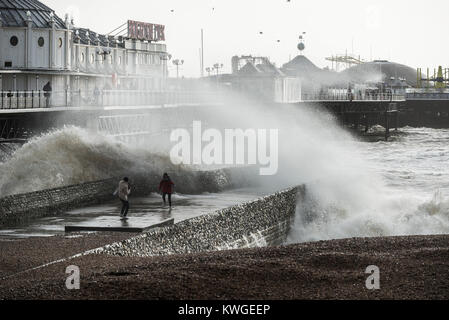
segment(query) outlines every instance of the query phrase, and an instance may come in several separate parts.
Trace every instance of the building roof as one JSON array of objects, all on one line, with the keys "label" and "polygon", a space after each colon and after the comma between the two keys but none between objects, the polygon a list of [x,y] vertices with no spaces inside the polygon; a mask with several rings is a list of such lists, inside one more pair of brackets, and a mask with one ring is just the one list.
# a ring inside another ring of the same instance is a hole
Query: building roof
[{"label": "building roof", "polygon": [[298,77],[302,79],[303,87],[305,90],[313,88],[315,91],[317,87],[326,86],[336,85],[340,82],[339,75],[333,72],[326,70],[321,69],[318,67],[304,55],[297,55],[294,59],[287,63],[282,66],[281,71],[290,76]]},{"label": "building roof", "polygon": [[397,79],[401,78],[405,79],[406,83],[411,86],[415,86],[417,82],[417,71],[414,69],[405,65],[387,61],[385,60],[377,60],[370,62],[361,64],[342,71],[341,74],[348,77],[353,82],[381,82],[388,81],[391,79]]},{"label": "building roof", "polygon": [[66,29],[64,21],[55,14],[54,11],[42,3],[36,0],[0,0],[0,24],[4,27],[26,27],[27,15],[28,10],[31,14],[31,18],[34,28],[50,28],[51,13],[52,14],[55,22],[55,27],[58,29]]},{"label": "building roof", "polygon": [[284,74],[277,68],[267,60],[265,63],[257,64],[257,65],[252,62],[253,61],[249,61],[238,71],[238,75],[243,76],[284,76]]},{"label": "building roof", "polygon": [[89,40],[91,45],[96,45],[99,40],[99,45],[104,47],[108,47],[108,40],[109,42],[109,46],[114,47],[117,43],[121,47],[122,43],[112,36],[108,36],[101,34],[95,32],[89,29],[83,28],[76,28],[75,31],[76,34],[79,35],[81,44],[88,44]]},{"label": "building roof", "polygon": [[[416,70],[408,66],[383,60],[379,60],[358,65],[337,73],[321,69],[314,64],[305,56],[300,55],[284,65],[281,70],[288,75],[301,77],[305,84],[330,86],[329,85],[337,86],[341,85],[346,86],[350,83],[367,83],[390,82],[394,85],[401,86],[412,86],[416,85],[417,79],[417,75]],[[398,80],[396,83],[394,80]]]},{"label": "building roof", "polygon": [[308,75],[309,76],[315,74],[320,74],[324,71],[318,67],[306,57],[302,55],[299,55],[289,62],[282,66],[282,71],[287,74],[294,76],[304,76]]}]

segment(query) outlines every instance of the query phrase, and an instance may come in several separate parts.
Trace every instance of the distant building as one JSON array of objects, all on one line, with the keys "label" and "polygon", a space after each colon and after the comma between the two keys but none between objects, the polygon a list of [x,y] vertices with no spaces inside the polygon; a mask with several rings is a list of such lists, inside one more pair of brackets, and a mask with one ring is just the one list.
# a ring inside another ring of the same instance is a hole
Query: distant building
[{"label": "distant building", "polygon": [[302,87],[302,93],[307,94],[319,91],[323,87],[331,86],[338,82],[338,74],[330,71],[321,69],[318,67],[305,56],[303,55],[298,55],[293,59],[282,66],[281,71],[285,74],[292,77],[296,77],[301,79]]},{"label": "distant building", "polygon": [[167,74],[167,65],[168,55],[166,45],[159,42],[165,40],[163,26],[130,21],[124,28],[128,28],[128,35],[121,37],[115,37],[98,34],[88,29],[75,27],[73,22],[67,17],[63,20],[55,14],[53,10],[36,0],[0,0],[0,91],[21,91],[42,90],[46,83],[50,80],[54,92],[63,91],[77,91],[92,92],[97,88],[101,90],[106,89],[160,90],[164,85]]},{"label": "distant building", "polygon": [[411,86],[416,87],[417,83],[417,70],[402,64],[391,62],[384,60],[376,60],[371,62],[367,62],[347,69],[341,72],[342,77],[349,78],[353,83],[378,82],[383,82],[396,87],[407,86],[405,87]]},{"label": "distant building", "polygon": [[302,94],[320,94],[330,91],[334,92],[339,89],[345,91],[349,88],[358,88],[356,91],[368,89],[385,91],[388,90],[398,94],[404,94],[406,89],[412,86],[416,86],[417,80],[417,75],[416,70],[404,65],[381,60],[370,62],[362,63],[339,72],[332,71],[327,69],[322,69],[318,67],[306,57],[302,55],[299,55],[292,60],[284,65],[280,70],[285,74],[300,78],[302,83]]},{"label": "distant building", "polygon": [[301,99],[301,83],[298,77],[291,77],[286,75],[269,61],[269,59],[265,57],[242,56],[240,57],[236,56],[232,58],[232,65],[233,73],[229,78],[233,88],[240,92],[246,93],[266,101],[272,101],[280,103],[288,103],[299,102]]}]

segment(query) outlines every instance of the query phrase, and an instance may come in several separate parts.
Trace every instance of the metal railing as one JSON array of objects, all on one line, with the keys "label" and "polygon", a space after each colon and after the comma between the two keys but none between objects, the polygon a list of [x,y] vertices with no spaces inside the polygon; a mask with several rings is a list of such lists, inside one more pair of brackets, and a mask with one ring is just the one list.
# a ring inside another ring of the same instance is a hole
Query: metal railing
[{"label": "metal railing", "polygon": [[42,91],[0,91],[0,109],[27,109],[42,108],[46,108],[50,106],[50,101],[48,96]]},{"label": "metal railing", "polygon": [[162,92],[118,90],[112,90],[110,91],[102,91],[97,97],[100,105],[105,106],[148,106],[171,105],[188,104],[209,103],[213,103],[219,101],[219,95],[217,92],[191,91],[180,91]]},{"label": "metal railing", "polygon": [[373,94],[358,94],[342,93],[338,93],[322,94],[319,93],[315,94],[302,94],[302,101],[405,101],[405,96],[403,95],[393,94],[389,93]]},{"label": "metal railing", "polygon": [[412,92],[406,94],[406,99],[409,100],[449,100],[449,93],[447,92]]},{"label": "metal railing", "polygon": [[123,106],[161,106],[187,104],[192,104],[215,103],[219,102],[221,96],[218,92],[210,91],[206,92],[200,91],[163,91],[157,92],[153,91],[129,90],[121,90],[85,91],[81,90],[71,91],[54,91],[50,92],[38,91],[0,91],[0,110],[7,110],[36,109],[43,108],[66,107],[75,107],[96,106],[100,107]]}]

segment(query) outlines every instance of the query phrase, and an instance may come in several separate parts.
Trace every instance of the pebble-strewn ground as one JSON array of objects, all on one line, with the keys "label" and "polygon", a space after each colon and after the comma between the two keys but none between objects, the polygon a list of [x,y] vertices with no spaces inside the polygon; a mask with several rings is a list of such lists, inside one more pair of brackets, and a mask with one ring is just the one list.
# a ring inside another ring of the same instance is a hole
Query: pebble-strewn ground
[{"label": "pebble-strewn ground", "polygon": [[0,239],[0,279],[47,263],[72,256],[83,252],[101,247],[111,243],[121,241],[137,235],[128,233],[99,233],[97,234],[74,234],[67,236],[44,237],[40,238],[13,239],[9,240],[5,239]]},{"label": "pebble-strewn ground", "polygon": [[[147,258],[128,258],[104,256],[88,256],[61,263],[0,281],[0,299],[290,299],[449,299],[449,236],[422,236],[418,237],[355,239],[311,243],[281,247],[220,252],[190,255]],[[78,249],[98,245],[101,241],[83,239],[84,245],[78,245],[79,238],[73,242],[64,241],[59,246],[55,240],[42,240],[43,249],[39,244],[32,246],[36,259],[24,258],[24,252],[19,248],[28,247],[29,243],[17,243],[17,250],[14,250],[15,242],[0,244],[2,249],[1,271],[3,275],[12,271],[12,263],[17,264],[16,271],[29,267],[33,263],[49,259],[39,257],[52,252],[51,258],[75,253]],[[78,265],[81,271],[81,291],[68,291],[65,287],[65,268],[69,265]],[[365,270],[370,264],[380,267],[381,290],[370,291],[365,288],[366,277]]]}]

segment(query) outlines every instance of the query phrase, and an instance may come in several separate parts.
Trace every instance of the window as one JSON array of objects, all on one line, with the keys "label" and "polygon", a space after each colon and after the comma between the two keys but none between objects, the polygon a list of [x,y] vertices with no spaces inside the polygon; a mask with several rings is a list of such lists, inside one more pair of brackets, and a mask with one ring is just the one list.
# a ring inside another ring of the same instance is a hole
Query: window
[{"label": "window", "polygon": [[41,37],[38,39],[38,43],[39,47],[43,47],[45,43],[45,41],[43,37]]},{"label": "window", "polygon": [[92,53],[90,57],[90,63],[93,64],[95,60],[95,55]]},{"label": "window", "polygon": [[122,63],[122,58],[123,57],[119,56],[118,61],[118,65],[121,65]]},{"label": "window", "polygon": [[83,64],[85,60],[85,54],[82,52],[80,56],[80,60]]},{"label": "window", "polygon": [[58,41],[59,48],[61,48],[63,44],[63,42],[62,38],[59,38]]},{"label": "window", "polygon": [[13,46],[17,46],[17,45],[19,41],[17,37],[18,36],[12,36],[10,39],[10,44]]}]

